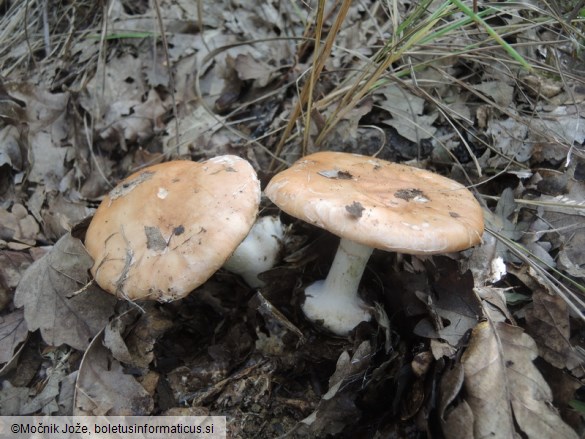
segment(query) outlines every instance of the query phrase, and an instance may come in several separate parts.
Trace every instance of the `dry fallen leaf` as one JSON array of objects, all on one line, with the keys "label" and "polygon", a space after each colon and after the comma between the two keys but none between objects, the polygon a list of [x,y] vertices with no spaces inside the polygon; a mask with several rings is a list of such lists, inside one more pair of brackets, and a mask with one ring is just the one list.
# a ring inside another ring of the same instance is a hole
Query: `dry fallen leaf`
[{"label": "dry fallen leaf", "polygon": [[258,61],[248,54],[238,54],[235,60],[235,66],[238,76],[241,80],[258,80],[258,87],[265,87],[272,79],[274,77],[278,76],[278,69],[269,65],[262,61]]},{"label": "dry fallen leaf", "polygon": [[92,339],[105,325],[112,314],[116,301],[115,297],[92,285],[88,286],[89,278],[89,268],[94,264],[80,241],[68,233],[56,243],[49,253],[33,263],[24,274],[15,294],[14,302],[17,307],[24,307],[24,315],[30,331],[40,329],[43,338],[48,345],[57,346],[63,343],[80,350],[84,350]]},{"label": "dry fallen leaf", "polygon": [[7,165],[16,170],[22,170],[23,163],[24,163],[22,151],[20,145],[20,134],[17,128],[12,125],[7,125],[0,129],[0,166]]},{"label": "dry fallen leaf", "polygon": [[503,107],[507,107],[511,105],[514,97],[514,88],[508,84],[502,81],[487,81],[473,86],[474,89],[486,95],[494,101],[498,105]]},{"label": "dry fallen leaf", "polygon": [[560,369],[567,367],[567,361],[570,357],[572,348],[571,344],[569,340],[570,335],[569,309],[567,304],[562,298],[555,294],[551,294],[543,288],[538,288],[533,290],[532,299],[532,305],[526,312],[527,329],[537,341],[540,354],[540,356],[553,365]]},{"label": "dry fallen leaf", "polygon": [[31,166],[27,174],[27,179],[31,182],[41,183],[53,190],[58,190],[60,181],[67,172],[66,163],[67,157],[73,150],[73,146],[63,146],[74,143],[68,139],[72,126],[67,110],[70,97],[70,93],[52,93],[46,89],[29,84],[20,82],[11,84],[10,91],[14,96],[26,103],[26,122],[28,126],[28,147],[27,156]]},{"label": "dry fallen leaf", "polygon": [[504,323],[492,323],[485,321],[478,324],[473,330],[470,343],[461,360],[464,368],[464,384],[466,392],[465,400],[474,414],[474,438],[495,437],[508,438],[517,437],[515,423],[527,438],[551,437],[576,439],[577,435],[560,417],[552,407],[552,394],[549,386],[533,363],[538,353],[534,340],[520,328]]},{"label": "dry fallen leaf", "polygon": [[34,245],[38,236],[40,229],[37,223],[32,215],[29,215],[27,210],[22,204],[14,204],[9,212],[3,209],[0,209],[0,239],[7,241],[15,241],[29,245]]},{"label": "dry fallen leaf", "polygon": [[476,296],[473,290],[473,278],[470,271],[460,275],[454,267],[444,273],[433,285],[433,295],[422,292],[416,292],[417,297],[426,305],[428,312],[428,317],[420,321],[414,329],[414,333],[423,337],[444,340],[452,346],[458,346],[461,340],[476,324],[482,313]]},{"label": "dry fallen leaf", "polygon": [[124,373],[124,369],[120,363],[113,358],[111,354],[103,344],[103,332],[96,336],[85,353],[80,367],[75,390],[73,415],[78,416],[142,416],[151,414],[155,403],[152,398],[133,376]]},{"label": "dry fallen leaf", "polygon": [[420,140],[431,138],[437,130],[433,125],[438,116],[437,111],[430,114],[424,114],[425,110],[425,100],[394,84],[385,87],[380,90],[385,99],[380,102],[381,107],[388,111],[392,115],[392,119],[388,119],[383,122],[395,128],[400,135],[414,142],[420,142]]},{"label": "dry fallen leaf", "polygon": [[5,416],[13,416],[22,414],[22,408],[30,398],[28,397],[30,390],[28,387],[18,387],[11,385],[9,381],[7,380],[2,382],[2,388],[0,391],[0,415]]},{"label": "dry fallen leaf", "polygon": [[458,401],[456,405],[451,406],[462,388],[464,377],[462,364],[456,363],[453,368],[445,370],[441,378],[439,386],[439,401],[438,408],[442,429],[447,439],[468,439],[473,437],[473,427],[474,423],[473,416],[471,409],[465,400]]},{"label": "dry fallen leaf", "polygon": [[28,333],[27,325],[24,319],[24,314],[22,310],[17,310],[9,314],[0,317],[0,366],[11,360],[14,354],[24,340],[26,340]]},{"label": "dry fallen leaf", "polygon": [[[197,150],[208,143],[210,137],[222,127],[217,123],[223,121],[223,117],[219,116],[213,116],[201,106],[191,111],[185,111],[185,114],[180,118],[178,123],[179,135],[177,135],[177,127],[175,123],[170,124],[163,142],[163,151],[168,154],[174,156],[179,156],[189,154],[191,150]],[[180,145],[175,144],[177,137],[179,137]]]},{"label": "dry fallen leaf", "polygon": [[300,422],[305,425],[310,427],[310,431],[318,436],[333,435],[340,433],[347,424],[351,423],[351,419],[358,416],[360,412],[355,403],[355,390],[343,385],[356,381],[356,377],[364,373],[370,363],[372,352],[372,347],[368,341],[364,341],[357,348],[352,357],[346,350],[338,358],[335,371],[329,380],[329,389],[322,397],[316,410]]},{"label": "dry fallen leaf", "polygon": [[173,322],[153,303],[146,303],[142,306],[144,311],[137,319],[135,314],[131,312],[112,320],[105,328],[104,337],[104,345],[109,348],[115,358],[129,366],[139,369],[147,370],[149,365],[154,359],[154,346],[157,340],[172,326]]},{"label": "dry fallen leaf", "polygon": [[0,311],[4,310],[7,305],[11,303],[13,299],[14,291],[18,285],[23,274],[32,262],[32,258],[28,253],[6,250],[0,250]]},{"label": "dry fallen leaf", "polygon": [[442,426],[446,439],[468,439],[473,437],[473,413],[466,401],[463,401],[453,409],[442,423]]},{"label": "dry fallen leaf", "polygon": [[42,389],[35,397],[31,399],[22,406],[20,414],[25,415],[34,414],[39,412],[48,415],[58,412],[58,408],[57,399],[60,393],[60,387],[61,383],[66,376],[66,368],[65,363],[60,363],[56,367],[51,369]]}]

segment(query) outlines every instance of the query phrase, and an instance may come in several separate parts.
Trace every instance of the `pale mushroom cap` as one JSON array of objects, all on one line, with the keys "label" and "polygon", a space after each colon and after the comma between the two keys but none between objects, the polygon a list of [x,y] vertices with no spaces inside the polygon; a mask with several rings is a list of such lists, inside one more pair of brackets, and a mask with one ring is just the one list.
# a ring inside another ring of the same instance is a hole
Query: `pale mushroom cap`
[{"label": "pale mushroom cap", "polygon": [[325,229],[341,237],[375,248],[412,254],[425,254],[446,253],[466,249],[480,242],[484,227],[482,209],[470,191],[459,183],[437,174],[424,170],[355,154],[335,152],[321,152],[306,156],[273,178],[265,190],[266,195],[281,209],[291,215]]},{"label": "pale mushroom cap", "polygon": [[207,280],[214,272],[218,270],[248,233],[256,218],[260,199],[260,185],[255,172],[247,161],[235,156],[221,156],[199,163],[187,161],[168,162],[144,169],[126,178],[106,196],[98,208],[86,233],[85,246],[95,262],[91,271],[98,284],[105,290],[120,297],[132,300],[143,299],[165,301],[180,299]]}]

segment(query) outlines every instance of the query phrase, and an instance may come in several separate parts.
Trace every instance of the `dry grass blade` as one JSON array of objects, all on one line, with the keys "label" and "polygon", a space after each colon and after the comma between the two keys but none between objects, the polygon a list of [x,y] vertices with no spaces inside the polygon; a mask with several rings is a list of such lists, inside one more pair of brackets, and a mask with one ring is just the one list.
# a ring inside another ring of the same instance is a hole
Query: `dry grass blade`
[{"label": "dry grass blade", "polygon": [[[327,121],[325,126],[315,141],[317,145],[321,144],[327,136],[340,120],[359,103],[359,101],[376,87],[378,82],[392,64],[404,55],[404,53],[409,50],[427,36],[430,31],[441,18],[450,11],[449,5],[446,3],[441,7],[426,20],[422,24],[418,24],[415,28],[410,30],[409,36],[404,38],[398,42],[390,41],[373,57],[371,61],[360,75],[355,81],[351,89],[342,98],[331,116]],[[426,7],[426,3],[419,7],[424,10]],[[402,45],[398,44],[402,41]]]},{"label": "dry grass blade", "polygon": [[[279,143],[276,147],[274,154],[278,157],[280,154],[294,127],[297,120],[302,113],[302,109],[308,104],[306,112],[306,120],[305,133],[303,147],[303,156],[306,152],[309,138],[311,113],[312,111],[311,105],[313,97],[313,91],[315,84],[315,79],[319,77],[329,56],[337,35],[342,25],[349,8],[351,4],[351,0],[344,0],[341,5],[332,28],[329,31],[323,48],[319,52],[320,44],[320,37],[322,33],[325,0],[319,0],[319,5],[315,30],[316,36],[312,70],[310,74],[310,80],[303,86],[302,90]],[[273,160],[269,169],[274,170],[275,161]]]},{"label": "dry grass blade", "polygon": [[[585,294],[585,285],[582,285],[575,281],[537,257],[520,244],[489,228],[485,230],[492,235],[524,263],[533,269],[552,291],[559,295],[568,305],[581,320],[585,321],[585,301],[580,296]],[[567,284],[578,291],[579,295],[570,288]],[[554,276],[559,276],[560,280]]]},{"label": "dry grass blade", "polygon": [[159,0],[155,0],[154,3],[157,20],[163,45],[163,50],[169,78],[169,86],[175,125],[176,135],[176,139],[175,139],[177,146],[180,142],[179,129],[179,124],[177,104],[175,94],[176,87],[174,74],[171,67],[171,63],[169,55],[169,46],[166,35],[166,32],[163,21],[160,7]]}]

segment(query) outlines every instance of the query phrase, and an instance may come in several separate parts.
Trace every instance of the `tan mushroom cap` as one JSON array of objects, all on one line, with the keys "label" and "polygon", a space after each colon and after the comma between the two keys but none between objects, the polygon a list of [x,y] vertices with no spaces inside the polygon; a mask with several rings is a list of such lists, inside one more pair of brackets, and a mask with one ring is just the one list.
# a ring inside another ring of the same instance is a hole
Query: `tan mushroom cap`
[{"label": "tan mushroom cap", "polygon": [[480,242],[484,227],[482,209],[470,191],[459,183],[437,174],[416,168],[361,155],[337,152],[319,152],[302,158],[286,170],[274,176],[265,190],[266,195],[281,209],[291,215],[325,229],[341,237],[375,248],[412,254],[426,254],[445,253],[463,250]]},{"label": "tan mushroom cap", "polygon": [[135,173],[124,180],[106,196],[98,208],[86,233],[85,246],[95,262],[91,271],[98,284],[105,290],[120,297],[132,300],[142,299],[164,301],[179,300],[204,282],[217,271],[246,236],[256,219],[260,198],[260,185],[255,172],[247,161],[235,156],[221,156],[199,163],[187,161],[174,161],[152,166]]}]

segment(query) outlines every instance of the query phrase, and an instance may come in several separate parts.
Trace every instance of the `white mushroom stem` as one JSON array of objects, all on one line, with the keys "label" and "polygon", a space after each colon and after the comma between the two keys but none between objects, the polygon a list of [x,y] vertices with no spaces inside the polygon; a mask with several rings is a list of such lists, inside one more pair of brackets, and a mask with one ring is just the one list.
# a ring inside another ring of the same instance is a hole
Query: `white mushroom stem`
[{"label": "white mushroom stem", "polygon": [[315,282],[305,289],[306,300],[303,305],[303,311],[308,318],[313,321],[322,321],[324,327],[338,335],[346,335],[361,322],[371,320],[371,315],[366,308],[366,304],[361,300],[358,294],[358,287],[368,260],[374,249],[347,239],[342,238],[331,268],[326,279]]},{"label": "white mushroom stem", "polygon": [[227,262],[222,267],[235,274],[239,274],[250,287],[255,288],[265,285],[258,277],[259,274],[272,268],[277,263],[282,250],[285,228],[279,217],[271,216],[265,216],[258,219],[243,242],[239,245]]}]

